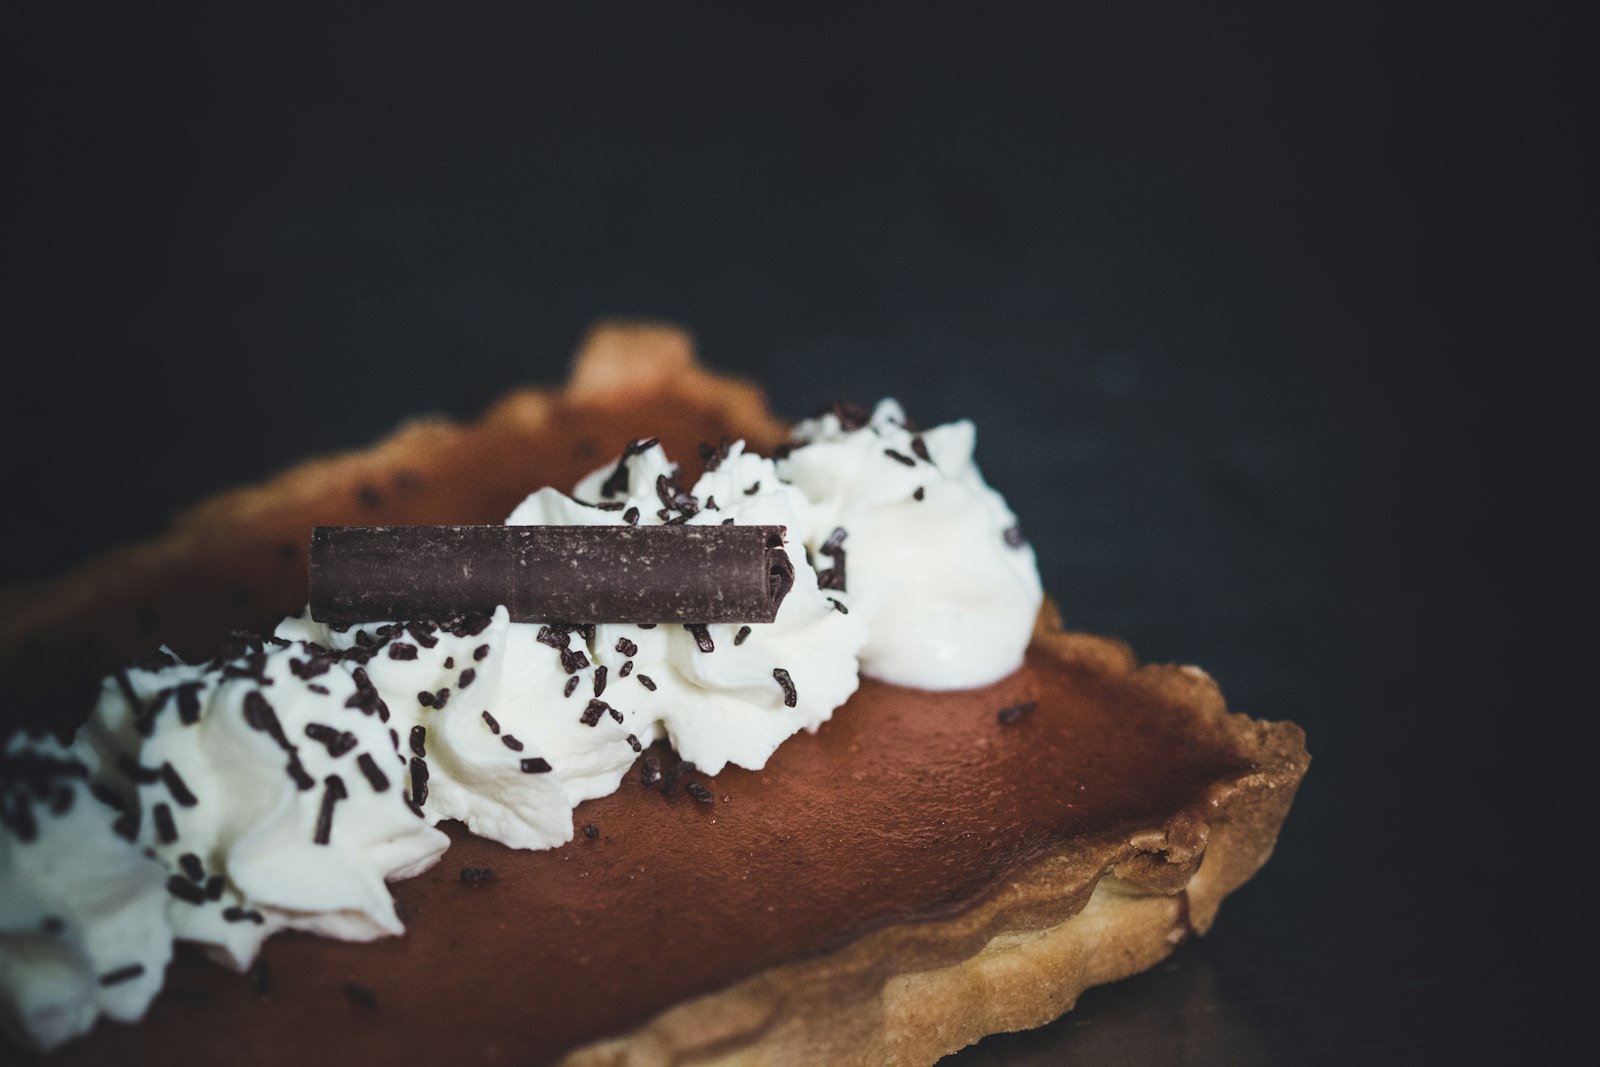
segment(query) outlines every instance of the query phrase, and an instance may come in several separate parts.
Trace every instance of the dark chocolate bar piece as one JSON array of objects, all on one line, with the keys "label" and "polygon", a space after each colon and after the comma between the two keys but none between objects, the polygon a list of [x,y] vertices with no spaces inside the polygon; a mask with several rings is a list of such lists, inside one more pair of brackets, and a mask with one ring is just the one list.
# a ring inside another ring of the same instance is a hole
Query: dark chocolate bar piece
[{"label": "dark chocolate bar piece", "polygon": [[693,525],[618,526],[392,526],[316,527],[310,547],[310,607],[313,618],[333,626],[380,620],[440,619],[474,612],[488,614],[505,604],[513,621],[657,623],[772,622],[795,577],[783,546],[785,526]]}]

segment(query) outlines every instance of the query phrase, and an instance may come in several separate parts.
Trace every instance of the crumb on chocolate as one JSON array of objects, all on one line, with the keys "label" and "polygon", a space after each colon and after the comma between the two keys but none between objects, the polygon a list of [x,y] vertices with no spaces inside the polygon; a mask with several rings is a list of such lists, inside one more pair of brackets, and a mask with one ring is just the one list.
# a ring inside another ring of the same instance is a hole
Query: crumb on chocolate
[{"label": "crumb on chocolate", "polygon": [[459,874],[460,881],[465,885],[473,887],[478,887],[486,884],[494,880],[496,876],[495,869],[488,867],[462,867]]},{"label": "crumb on chocolate", "polygon": [[1036,701],[1027,701],[1002,708],[997,714],[997,721],[1002,725],[1013,725],[1019,721],[1036,707]]},{"label": "crumb on chocolate", "polygon": [[377,997],[374,991],[354,982],[346,981],[343,987],[344,993],[352,1002],[369,1011],[376,1011],[378,1007]]}]

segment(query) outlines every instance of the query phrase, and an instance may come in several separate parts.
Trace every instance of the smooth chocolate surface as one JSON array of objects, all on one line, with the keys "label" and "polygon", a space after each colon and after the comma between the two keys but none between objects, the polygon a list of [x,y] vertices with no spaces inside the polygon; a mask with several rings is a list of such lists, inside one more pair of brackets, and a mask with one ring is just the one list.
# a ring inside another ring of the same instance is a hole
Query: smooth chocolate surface
[{"label": "smooth chocolate surface", "polygon": [[618,525],[597,526],[317,526],[312,533],[309,562],[311,615],[319,621],[341,625],[380,620],[435,618],[473,613],[488,615],[505,604],[513,621],[540,622],[563,620],[593,623],[732,622],[771,623],[793,582],[793,567],[783,549],[785,527],[765,525]]},{"label": "smooth chocolate surface", "polygon": [[[683,780],[708,787],[710,803],[681,787],[670,798],[632,772],[615,794],[578,807],[574,842],[546,852],[517,852],[451,827],[454,844],[436,869],[394,887],[408,926],[405,937],[365,945],[283,934],[265,946],[271,992],[183,950],[146,1022],[133,1027],[107,1024],[50,1059],[50,1063],[549,1062],[590,1040],[625,1033],[675,1003],[728,986],[765,968],[823,953],[893,924],[950,916],[997,891],[1012,871],[1065,844],[1090,849],[1204,810],[1211,790],[1250,768],[1227,729],[1133,678],[1071,662],[1036,644],[1022,670],[986,689],[933,694],[869,681],[816,735],[792,738],[759,773],[730,769],[713,780],[694,772]],[[1000,711],[1026,704],[1028,714],[1001,722]],[[641,756],[671,765],[673,757],[658,747]],[[350,982],[371,994],[358,1003],[344,992]]]}]

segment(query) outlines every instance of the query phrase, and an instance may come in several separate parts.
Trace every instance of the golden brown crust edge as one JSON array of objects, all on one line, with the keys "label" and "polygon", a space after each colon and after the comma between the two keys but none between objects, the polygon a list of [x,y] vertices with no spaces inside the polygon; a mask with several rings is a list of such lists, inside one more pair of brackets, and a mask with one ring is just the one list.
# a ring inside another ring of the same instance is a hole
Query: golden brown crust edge
[{"label": "golden brown crust edge", "polygon": [[1254,770],[1214,786],[1203,818],[1178,813],[1166,826],[1135,834],[1113,847],[1060,850],[1022,868],[996,895],[953,918],[883,929],[826,956],[762,973],[719,993],[675,1006],[631,1034],[580,1048],[563,1060],[563,1067],[757,1067],[925,1065],[991,1034],[1041,1026],[1070,1009],[1085,989],[1149,969],[1191,934],[1209,930],[1224,897],[1254,874],[1268,858],[1309,760],[1301,729],[1292,723],[1266,723],[1228,712],[1213,680],[1197,667],[1137,664],[1125,645],[1104,638],[1062,631],[1053,606],[1046,604],[1033,640],[1065,658],[1154,691],[1229,734],[1253,758]]}]

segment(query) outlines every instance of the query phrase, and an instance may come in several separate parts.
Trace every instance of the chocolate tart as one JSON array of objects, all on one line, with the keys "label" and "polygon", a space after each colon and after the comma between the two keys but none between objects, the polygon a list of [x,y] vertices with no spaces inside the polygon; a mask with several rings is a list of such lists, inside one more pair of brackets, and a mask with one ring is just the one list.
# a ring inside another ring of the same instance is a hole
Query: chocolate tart
[{"label": "chocolate tart", "polygon": [[[407,1062],[617,1064],[927,1064],[990,1033],[1040,1025],[1070,1008],[1082,989],[1145,969],[1213,922],[1222,898],[1265,863],[1308,760],[1299,727],[1229,714],[1214,682],[1196,667],[1140,666],[1120,643],[1065,631],[1047,602],[1022,668],[986,689],[932,693],[869,681],[818,733],[791,738],[762,770],[687,777],[669,795],[632,774],[617,793],[577,809],[578,837],[558,850],[519,853],[447,825],[455,843],[437,868],[393,887],[409,928],[405,937],[364,945],[283,934],[268,942],[256,972],[236,976],[180,948],[162,993],[141,1025],[106,1025],[47,1059],[54,1062]],[[0,666],[32,723],[69,729],[91,703],[99,673],[161,641],[190,656],[206,654],[229,629],[265,623],[304,604],[309,531],[314,524],[498,522],[532,487],[571,484],[639,434],[658,434],[675,457],[727,435],[770,450],[786,433],[753,386],[703,371],[683,334],[656,326],[606,325],[590,335],[563,392],[517,392],[470,426],[417,422],[371,450],[307,463],[261,486],[227,493],[181,515],[163,538],[93,560],[61,582],[0,595]]]}]

